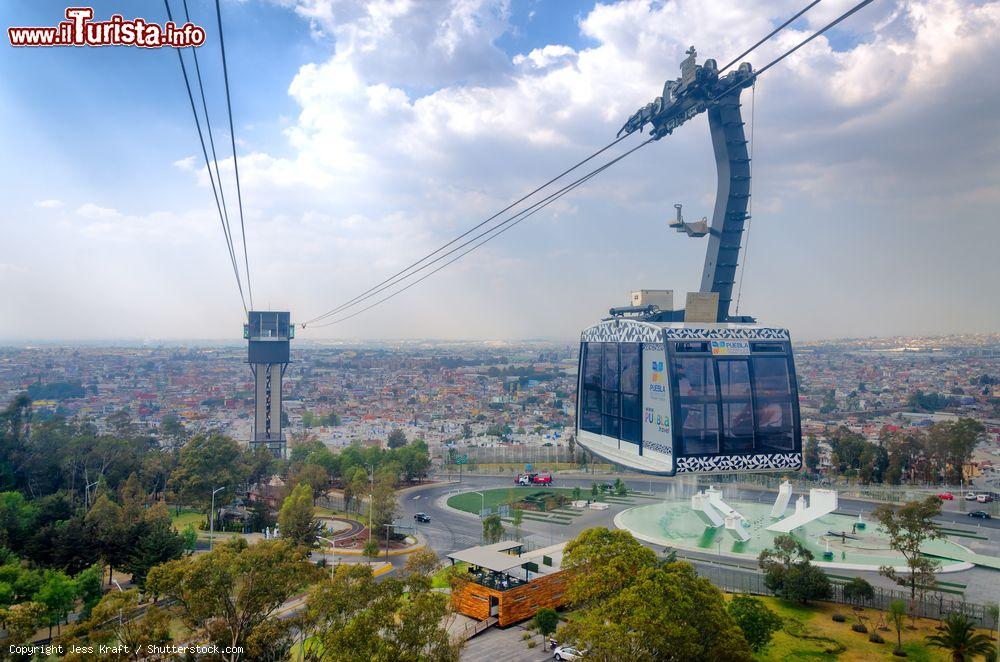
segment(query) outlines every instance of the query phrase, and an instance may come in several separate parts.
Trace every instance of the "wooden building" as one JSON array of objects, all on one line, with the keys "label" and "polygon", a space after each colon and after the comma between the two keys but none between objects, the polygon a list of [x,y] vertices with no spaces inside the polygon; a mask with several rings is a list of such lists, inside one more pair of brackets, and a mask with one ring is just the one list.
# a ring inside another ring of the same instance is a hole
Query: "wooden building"
[{"label": "wooden building", "polygon": [[467,563],[467,571],[461,575],[463,579],[452,591],[452,606],[455,611],[480,621],[496,619],[496,624],[505,627],[533,617],[538,610],[545,607],[556,608],[563,606],[568,576],[560,567],[564,543],[530,552],[524,552],[522,543],[502,542],[491,545],[480,546],[458,551],[447,556],[454,563]]}]

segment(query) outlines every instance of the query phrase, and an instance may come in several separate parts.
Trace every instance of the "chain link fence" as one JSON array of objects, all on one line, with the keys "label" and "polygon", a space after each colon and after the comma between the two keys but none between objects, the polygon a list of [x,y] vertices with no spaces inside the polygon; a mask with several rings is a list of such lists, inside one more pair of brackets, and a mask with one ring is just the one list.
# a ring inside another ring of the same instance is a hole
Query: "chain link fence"
[{"label": "chain link fence", "polygon": [[[857,605],[880,610],[887,611],[891,602],[897,600],[903,601],[913,616],[940,620],[953,613],[961,613],[976,621],[980,627],[988,628],[996,626],[986,606],[946,597],[942,594],[934,592],[918,593],[916,600],[911,603],[910,592],[875,586],[873,599],[861,602],[851,601],[844,596],[844,583],[832,581],[832,594],[829,601],[852,606]],[[763,573],[757,571],[714,565],[707,565],[695,559],[697,573],[725,592],[769,596],[774,596],[773,592],[766,587]]]}]

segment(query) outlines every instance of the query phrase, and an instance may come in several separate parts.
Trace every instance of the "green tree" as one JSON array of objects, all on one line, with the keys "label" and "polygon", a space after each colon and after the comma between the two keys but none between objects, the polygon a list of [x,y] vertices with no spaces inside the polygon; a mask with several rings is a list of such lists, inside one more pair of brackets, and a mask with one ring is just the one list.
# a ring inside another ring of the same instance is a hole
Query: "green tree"
[{"label": "green tree", "polygon": [[373,490],[372,509],[372,524],[375,535],[384,534],[387,526],[393,522],[396,517],[398,506],[395,490],[395,485],[390,472],[379,475],[375,482]]},{"label": "green tree", "polygon": [[976,633],[974,624],[966,615],[959,613],[953,613],[945,618],[943,631],[926,636],[926,642],[930,646],[950,651],[953,662],[963,662],[971,660],[977,656],[986,656],[995,651],[992,641],[986,634]]},{"label": "green tree", "polygon": [[4,648],[13,645],[28,643],[35,634],[38,627],[45,621],[47,610],[46,605],[31,601],[16,604],[9,608],[0,610],[0,620],[4,623],[7,634],[4,644]]},{"label": "green tree", "polygon": [[76,588],[71,578],[61,571],[51,570],[45,570],[43,582],[37,593],[33,597],[33,601],[45,606],[45,622],[49,628],[49,636],[51,637],[52,626],[57,626],[65,619],[74,605],[76,597]]},{"label": "green tree", "polygon": [[38,514],[38,507],[27,501],[22,493],[14,491],[0,493],[0,547],[9,547],[28,539],[35,525]]},{"label": "green tree", "polygon": [[287,485],[293,485],[306,484],[310,489],[310,499],[313,504],[316,498],[322,494],[326,489],[330,481],[329,473],[321,466],[313,464],[303,464],[290,471],[287,481]]},{"label": "green tree", "polygon": [[396,428],[391,431],[388,437],[387,443],[388,449],[396,449],[404,446],[408,443],[405,435],[400,429]]},{"label": "green tree", "polygon": [[589,529],[567,544],[562,566],[569,571],[568,599],[577,610],[576,616],[560,629],[560,640],[587,642],[589,659],[604,660],[632,659],[637,660],[752,660],[751,651],[741,631],[726,610],[721,592],[695,573],[690,565],[682,562],[659,565],[653,552],[640,544],[625,531],[610,532],[605,529]]},{"label": "green tree", "polygon": [[411,660],[415,662],[457,662],[458,646],[451,643],[442,621],[448,611],[447,597],[430,589],[430,579],[424,575],[424,581],[403,580],[393,577],[377,582],[369,566],[345,564],[337,567],[333,576],[312,587],[307,602],[307,613],[303,629],[314,636],[323,652],[323,659],[333,662],[352,662],[356,660]]},{"label": "green tree", "polygon": [[498,514],[491,514],[482,519],[482,523],[484,544],[492,544],[500,541],[504,534],[504,529],[501,518]]},{"label": "green tree", "polygon": [[616,496],[627,496],[627,488],[624,482],[621,478],[617,478],[614,485],[615,491]]},{"label": "green tree", "polygon": [[[153,604],[140,611],[140,602],[139,593],[135,588],[124,591],[113,591],[104,596],[94,608],[90,618],[86,624],[90,641],[112,646],[119,643],[128,647],[130,651],[144,651],[148,645],[164,645],[170,643],[171,639],[169,615],[162,609]],[[134,659],[134,655],[117,655],[117,659]]]},{"label": "green tree", "polygon": [[129,553],[122,567],[127,572],[131,573],[133,582],[140,588],[144,586],[147,574],[151,568],[165,562],[181,558],[185,548],[184,538],[173,528],[170,516],[165,506],[161,503],[146,511],[139,522],[133,526],[129,536],[131,542]]},{"label": "green tree", "polygon": [[867,581],[860,577],[854,577],[843,586],[843,595],[850,603],[862,606],[874,598],[874,587]]},{"label": "green tree", "polygon": [[128,532],[123,520],[120,507],[106,496],[102,494],[97,498],[92,507],[87,513],[84,520],[89,534],[97,544],[101,560],[109,568],[108,583],[112,581],[114,567],[120,567],[125,561],[128,553],[126,537]]},{"label": "green tree", "polygon": [[250,446],[241,452],[239,473],[248,486],[267,482],[274,474],[277,461],[269,449],[264,446]]},{"label": "green tree", "polygon": [[[250,546],[240,537],[216,547],[211,553],[184,557],[153,568],[148,574],[146,588],[148,593],[176,599],[182,619],[190,627],[203,629],[208,640],[222,649],[245,646],[258,628],[273,618],[279,607],[321,575],[322,571],[308,561],[303,550],[284,540],[262,541]],[[238,652],[232,652],[224,657],[232,662],[241,658]]]},{"label": "green tree", "polygon": [[785,599],[794,600],[804,604],[813,599],[822,599],[830,596],[833,588],[824,572],[810,563],[814,555],[792,536],[786,534],[776,536],[773,542],[774,548],[761,551],[758,562],[765,575],[765,585],[771,590]]},{"label": "green tree", "polygon": [[814,435],[809,435],[803,449],[803,460],[806,470],[812,473],[816,473],[819,468],[820,459],[818,443]]},{"label": "green tree", "polygon": [[582,490],[580,486],[575,486],[572,492],[572,496],[574,501],[578,501],[582,500]]},{"label": "green tree", "polygon": [[193,554],[196,548],[198,536],[196,531],[193,525],[189,523],[181,533],[182,538],[185,551],[190,554]]},{"label": "green tree", "polygon": [[543,639],[543,645],[545,638],[553,634],[557,629],[559,622],[559,618],[557,612],[553,609],[547,607],[543,607],[536,612],[533,621]]},{"label": "green tree", "polygon": [[780,630],[783,626],[782,618],[772,611],[760,600],[748,595],[736,595],[729,603],[727,609],[730,615],[742,631],[752,652],[759,653],[770,643],[774,633]]},{"label": "green tree", "polygon": [[376,560],[380,553],[380,549],[378,539],[372,536],[366,543],[363,549],[363,555],[369,559],[369,562]]},{"label": "green tree", "polygon": [[573,604],[580,606],[591,606],[611,598],[628,587],[639,570],[657,566],[655,553],[638,542],[629,532],[620,530],[610,531],[605,528],[591,528],[582,532],[567,544],[564,550],[562,567],[571,571],[572,577],[567,590],[567,598]]},{"label": "green tree", "polygon": [[279,512],[278,520],[282,536],[297,545],[312,547],[316,545],[321,528],[321,524],[316,520],[312,497],[312,491],[308,483],[299,483],[285,500]]},{"label": "green tree", "polygon": [[226,487],[226,494],[233,494],[236,487],[243,483],[246,476],[246,467],[242,461],[243,455],[239,446],[233,439],[217,433],[196,435],[181,449],[178,464],[169,481],[170,486],[177,494],[181,502],[195,506],[205,512],[210,508],[212,491],[219,487]]},{"label": "green tree", "polygon": [[879,573],[891,579],[899,585],[910,589],[911,603],[915,601],[917,591],[933,587],[936,583],[936,572],[940,563],[922,555],[921,547],[928,541],[941,536],[933,519],[941,514],[941,501],[934,495],[922,501],[909,502],[896,509],[889,505],[884,505],[877,508],[873,514],[889,538],[890,547],[902,555],[910,572],[900,576],[892,566],[882,566]]},{"label": "green tree", "polygon": [[1000,618],[1000,606],[996,603],[992,603],[986,607],[986,614],[989,620],[990,632],[991,639],[993,636],[993,632],[997,629],[998,621]]},{"label": "green tree", "polygon": [[102,579],[102,571],[99,566],[95,565],[79,573],[74,578],[74,585],[76,592],[76,598],[80,600],[82,606],[80,614],[81,618],[88,618],[95,605],[99,602],[103,594],[101,579]]},{"label": "green tree", "polygon": [[843,594],[845,599],[853,605],[853,610],[858,620],[858,625],[864,625],[863,620],[863,606],[872,600],[874,596],[874,587],[868,582],[860,577],[854,577],[843,586]]},{"label": "green tree", "polygon": [[895,652],[898,654],[902,652],[901,635],[907,613],[906,606],[902,600],[892,600],[889,606],[889,615],[897,634],[897,645]]},{"label": "green tree", "polygon": [[515,528],[515,534],[520,537],[520,528],[523,522],[523,509],[519,508],[513,508],[512,523]]}]

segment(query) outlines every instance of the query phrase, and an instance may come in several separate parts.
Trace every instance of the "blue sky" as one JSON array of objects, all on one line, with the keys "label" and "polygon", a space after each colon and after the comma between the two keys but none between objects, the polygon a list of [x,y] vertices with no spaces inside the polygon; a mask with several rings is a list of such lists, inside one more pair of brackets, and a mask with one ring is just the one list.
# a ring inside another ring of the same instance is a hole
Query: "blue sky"
[{"label": "blue sky", "polygon": [[[800,7],[790,0],[776,2],[468,0],[354,2],[350,0],[226,0],[222,2],[247,223],[248,248],[258,306],[288,307],[300,321],[343,302],[464,230],[610,139],[630,113],[656,96],[692,42],[704,56],[724,61]],[[931,0],[884,1],[871,6],[766,75],[756,90],[753,232],[741,309],[803,337],[997,331],[1000,313],[982,302],[995,298],[998,188],[995,56],[1000,54],[1000,4]],[[120,48],[13,49],[5,41],[0,48],[0,152],[5,204],[0,211],[0,288],[0,339],[225,338],[238,331],[242,315],[174,50]],[[715,176],[706,124],[701,117],[482,249],[387,304],[340,325],[308,332],[309,337],[570,338],[635,288],[697,289],[705,245],[665,231],[675,201],[699,217],[712,209]],[[189,0],[192,17],[210,36],[199,52],[229,201],[235,202],[213,1]],[[751,60],[760,65],[851,4],[827,0]],[[4,3],[0,16],[9,25],[54,25],[66,5],[46,0]],[[98,19],[115,12],[163,22],[162,2],[93,2]]]}]

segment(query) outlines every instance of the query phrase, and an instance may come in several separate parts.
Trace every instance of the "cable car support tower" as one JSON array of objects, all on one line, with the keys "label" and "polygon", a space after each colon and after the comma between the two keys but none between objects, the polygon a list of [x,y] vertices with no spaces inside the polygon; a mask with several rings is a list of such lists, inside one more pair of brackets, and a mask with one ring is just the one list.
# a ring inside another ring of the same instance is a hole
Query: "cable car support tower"
[{"label": "cable car support tower", "polygon": [[[684,221],[680,205],[675,205],[678,217],[669,226],[692,237],[710,236],[701,280],[700,293],[718,293],[716,323],[754,323],[754,318],[730,316],[733,289],[744,228],[749,216],[747,212],[750,195],[751,171],[740,101],[742,90],[754,84],[755,76],[750,63],[741,63],[738,69],[721,77],[715,60],[709,59],[700,65],[696,63],[696,52],[693,46],[686,53],[688,57],[681,61],[681,78],[666,81],[662,95],[633,114],[619,132],[619,136],[642,130],[648,123],[651,138],[658,139],[670,134],[677,128],[702,112],[707,112],[718,174],[716,202],[710,226],[706,227],[706,219],[691,224]],[[645,321],[683,322],[685,311],[650,311],[646,314],[628,307],[612,309],[613,314],[640,314]]]}]

